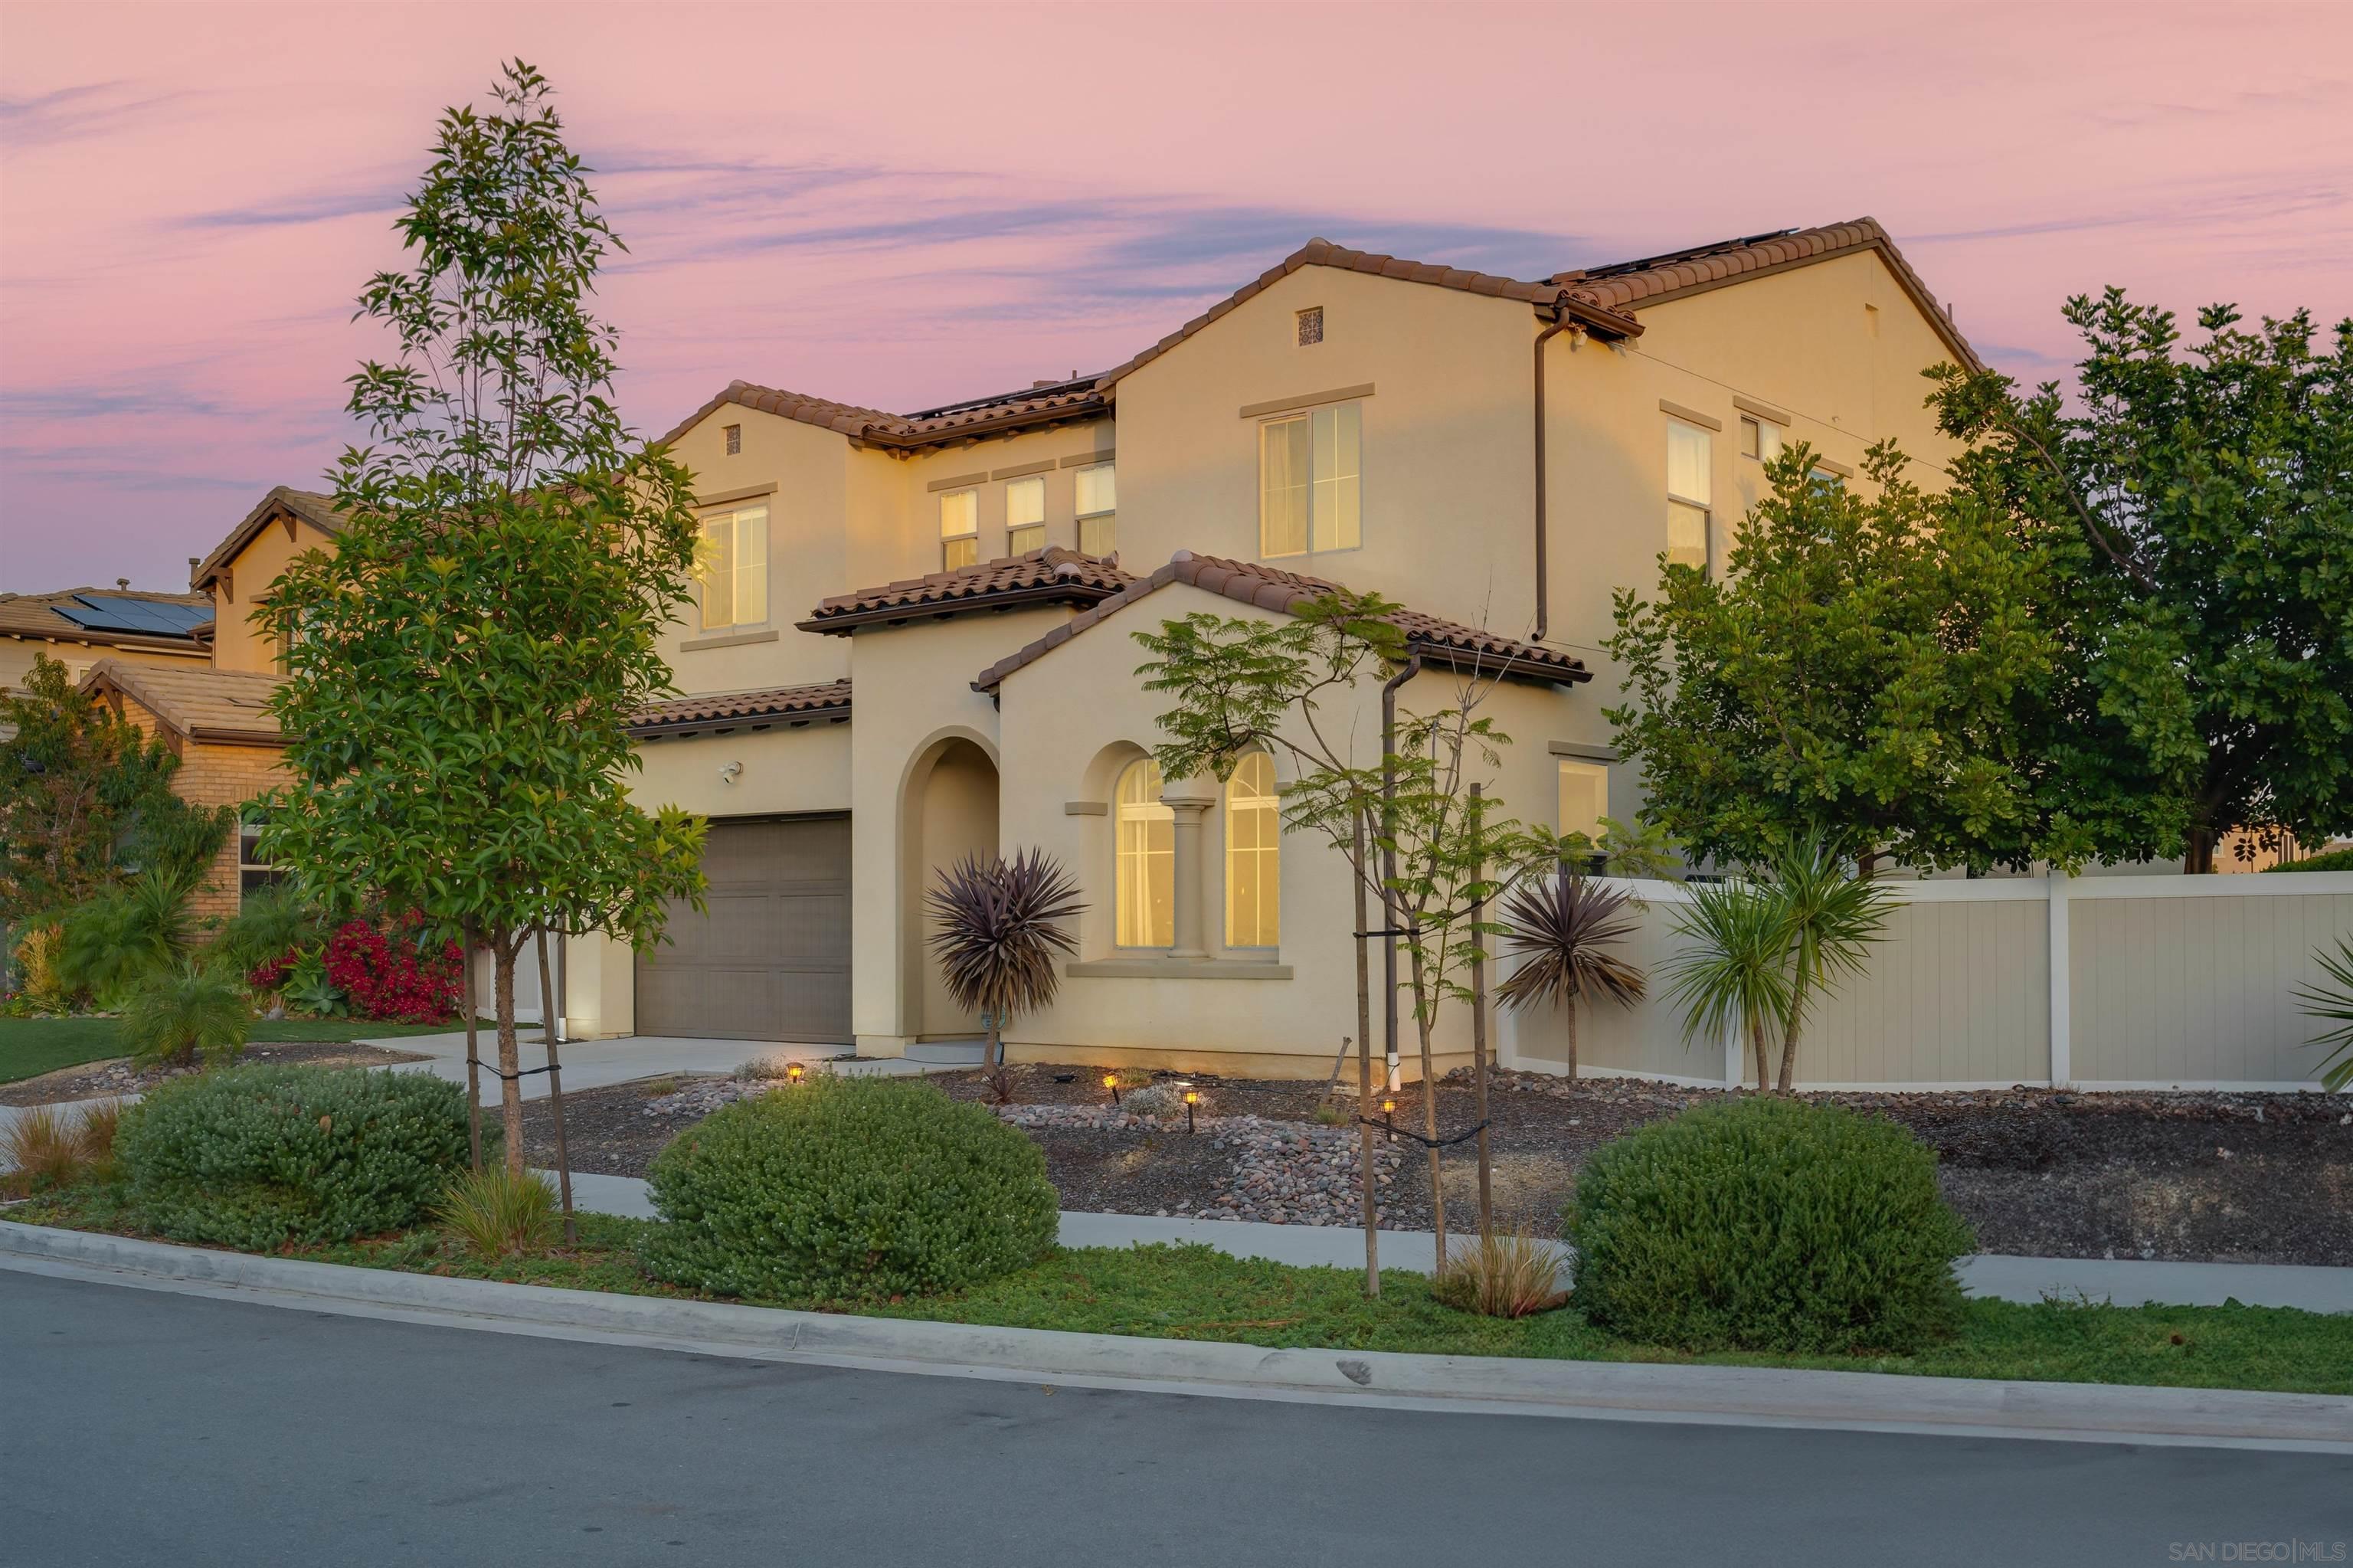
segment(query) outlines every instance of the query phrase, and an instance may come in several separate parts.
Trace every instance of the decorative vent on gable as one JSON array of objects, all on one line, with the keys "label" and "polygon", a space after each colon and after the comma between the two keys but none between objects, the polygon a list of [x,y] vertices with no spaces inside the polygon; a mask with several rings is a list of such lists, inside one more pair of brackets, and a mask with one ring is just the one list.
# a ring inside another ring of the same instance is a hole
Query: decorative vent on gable
[{"label": "decorative vent on gable", "polygon": [[1320,344],[1324,338],[1324,308],[1318,305],[1297,312],[1297,344],[1303,346]]},{"label": "decorative vent on gable", "polygon": [[723,428],[725,455],[739,455],[741,451],[742,429],[740,424],[730,424]]}]

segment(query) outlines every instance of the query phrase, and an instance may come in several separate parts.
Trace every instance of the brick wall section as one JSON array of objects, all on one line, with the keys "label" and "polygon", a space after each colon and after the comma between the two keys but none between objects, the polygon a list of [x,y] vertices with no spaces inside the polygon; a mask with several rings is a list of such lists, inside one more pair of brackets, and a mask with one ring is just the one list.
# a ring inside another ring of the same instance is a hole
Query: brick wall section
[{"label": "brick wall section", "polygon": [[[191,742],[183,747],[181,767],[174,778],[174,790],[186,800],[207,805],[240,805],[286,779],[277,748],[253,746],[227,746]],[[233,916],[239,907],[237,837],[233,832],[216,858],[211,873],[192,903],[197,916]]]},{"label": "brick wall section", "polygon": [[[173,778],[173,790],[183,799],[202,805],[241,805],[287,779],[278,747],[218,745],[185,739],[158,722],[153,710],[126,694],[120,698],[122,715],[149,734],[162,733],[182,763]],[[235,916],[240,905],[237,838],[232,832],[191,902],[197,917]]]}]

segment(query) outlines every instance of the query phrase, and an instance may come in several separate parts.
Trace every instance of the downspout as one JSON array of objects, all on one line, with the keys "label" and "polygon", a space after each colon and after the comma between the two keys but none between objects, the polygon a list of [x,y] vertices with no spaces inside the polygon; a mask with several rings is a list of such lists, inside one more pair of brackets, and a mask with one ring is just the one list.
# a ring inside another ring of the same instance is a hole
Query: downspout
[{"label": "downspout", "polygon": [[1423,662],[1420,653],[1413,653],[1382,689],[1382,768],[1383,828],[1381,897],[1384,919],[1385,1044],[1387,1086],[1393,1091],[1400,1085],[1399,1030],[1397,958],[1398,912],[1394,885],[1397,874],[1394,810],[1396,782],[1394,739],[1397,690],[1420,672]]},{"label": "downspout", "polygon": [[1534,557],[1535,586],[1535,620],[1530,641],[1542,643],[1548,633],[1547,447],[1546,349],[1548,340],[1572,325],[1566,313],[1556,308],[1555,319],[1535,339],[1533,354],[1534,402]]}]

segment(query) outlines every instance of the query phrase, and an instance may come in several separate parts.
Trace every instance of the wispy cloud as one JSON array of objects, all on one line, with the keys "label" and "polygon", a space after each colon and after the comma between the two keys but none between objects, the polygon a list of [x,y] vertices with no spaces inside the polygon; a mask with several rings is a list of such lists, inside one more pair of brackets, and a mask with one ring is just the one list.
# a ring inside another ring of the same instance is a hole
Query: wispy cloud
[{"label": "wispy cloud", "polygon": [[31,94],[0,94],[0,137],[16,152],[132,130],[184,105],[194,94],[185,90],[145,90],[128,81],[111,80],[79,84]]}]

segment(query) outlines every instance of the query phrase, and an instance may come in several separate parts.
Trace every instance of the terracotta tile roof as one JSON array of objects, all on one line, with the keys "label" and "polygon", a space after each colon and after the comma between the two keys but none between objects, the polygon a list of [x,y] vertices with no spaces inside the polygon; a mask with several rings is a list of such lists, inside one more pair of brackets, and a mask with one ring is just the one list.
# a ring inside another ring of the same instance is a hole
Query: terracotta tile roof
[{"label": "terracotta tile roof", "polygon": [[997,609],[1018,603],[1094,604],[1119,592],[1136,579],[1118,568],[1115,557],[1098,558],[1057,546],[1036,551],[828,598],[797,625],[802,630],[843,634],[861,625],[951,614],[968,609]]},{"label": "terracotta tile roof", "polygon": [[86,627],[62,614],[60,607],[71,607],[79,596],[96,596],[99,599],[125,599],[145,602],[193,608],[209,608],[213,601],[208,594],[177,594],[105,588],[84,587],[47,593],[0,593],[0,636],[48,639],[95,647],[134,647],[150,651],[177,651],[195,654],[202,652],[201,626],[184,637]]},{"label": "terracotta tile roof", "polygon": [[[1291,613],[1304,602],[1344,588],[1336,583],[1260,565],[1179,551],[1166,565],[1047,633],[984,671],[973,683],[975,691],[994,694],[1006,677],[1169,583],[1177,582],[1269,610]],[[1387,618],[1404,633],[1409,651],[1421,654],[1427,662],[1466,672],[1478,672],[1548,683],[1578,683],[1592,678],[1580,659],[1541,645],[1503,637],[1407,608]]]},{"label": "terracotta tile roof", "polygon": [[1895,277],[1961,361],[1972,368],[1982,367],[1978,356],[1876,220],[1867,217],[1843,223],[1727,240],[1651,258],[1556,274],[1553,281],[1564,288],[1571,298],[1597,309],[1630,315],[1646,307],[1772,272],[1868,250],[1878,250]]},{"label": "terracotta tile roof", "polygon": [[335,508],[332,496],[281,485],[272,488],[233,530],[191,573],[191,588],[200,591],[208,589],[215,577],[270,522],[290,516],[332,537],[342,533],[346,523],[343,514]]},{"label": "terracotta tile roof", "polygon": [[858,442],[888,450],[911,450],[1103,415],[1109,403],[1094,376],[974,400],[912,415],[896,414],[734,380],[661,438],[662,444],[671,443],[700,421],[728,404],[739,405],[832,430]]},{"label": "terracotta tile roof", "polygon": [[717,725],[732,728],[741,724],[831,714],[846,714],[850,706],[851,683],[844,679],[832,682],[728,694],[683,696],[652,704],[638,712],[628,728],[633,736],[659,736]]},{"label": "terracotta tile roof", "polygon": [[[1548,307],[1560,303],[1567,292],[1558,282],[1520,281],[1348,249],[1315,238],[1261,275],[1101,378],[1106,387],[1195,334],[1274,284],[1304,267],[1321,266],[1367,273]],[[1630,318],[1579,302],[1577,311],[1593,327],[1628,336],[1639,334],[1642,328]]]},{"label": "terracotta tile roof", "polygon": [[85,692],[111,688],[129,695],[156,715],[160,721],[186,738],[234,744],[280,745],[282,738],[277,719],[267,705],[281,683],[274,674],[216,670],[207,666],[152,665],[109,658],[95,663],[80,685]]},{"label": "terracotta tile roof", "polygon": [[1524,281],[1349,249],[1318,238],[1132,358],[1104,373],[904,416],[734,381],[663,438],[669,442],[726,403],[735,403],[836,430],[853,440],[893,450],[909,450],[1103,414],[1109,409],[1117,382],[1303,267],[1327,267],[1461,291],[1563,313],[1605,336],[1631,337],[1641,334],[1640,310],[1686,295],[1786,269],[1868,249],[1879,249],[1899,281],[1963,363],[1976,368],[1981,362],[1876,221],[1867,217],[1844,223],[1730,239],[1653,258],[1563,272],[1543,281]]}]

